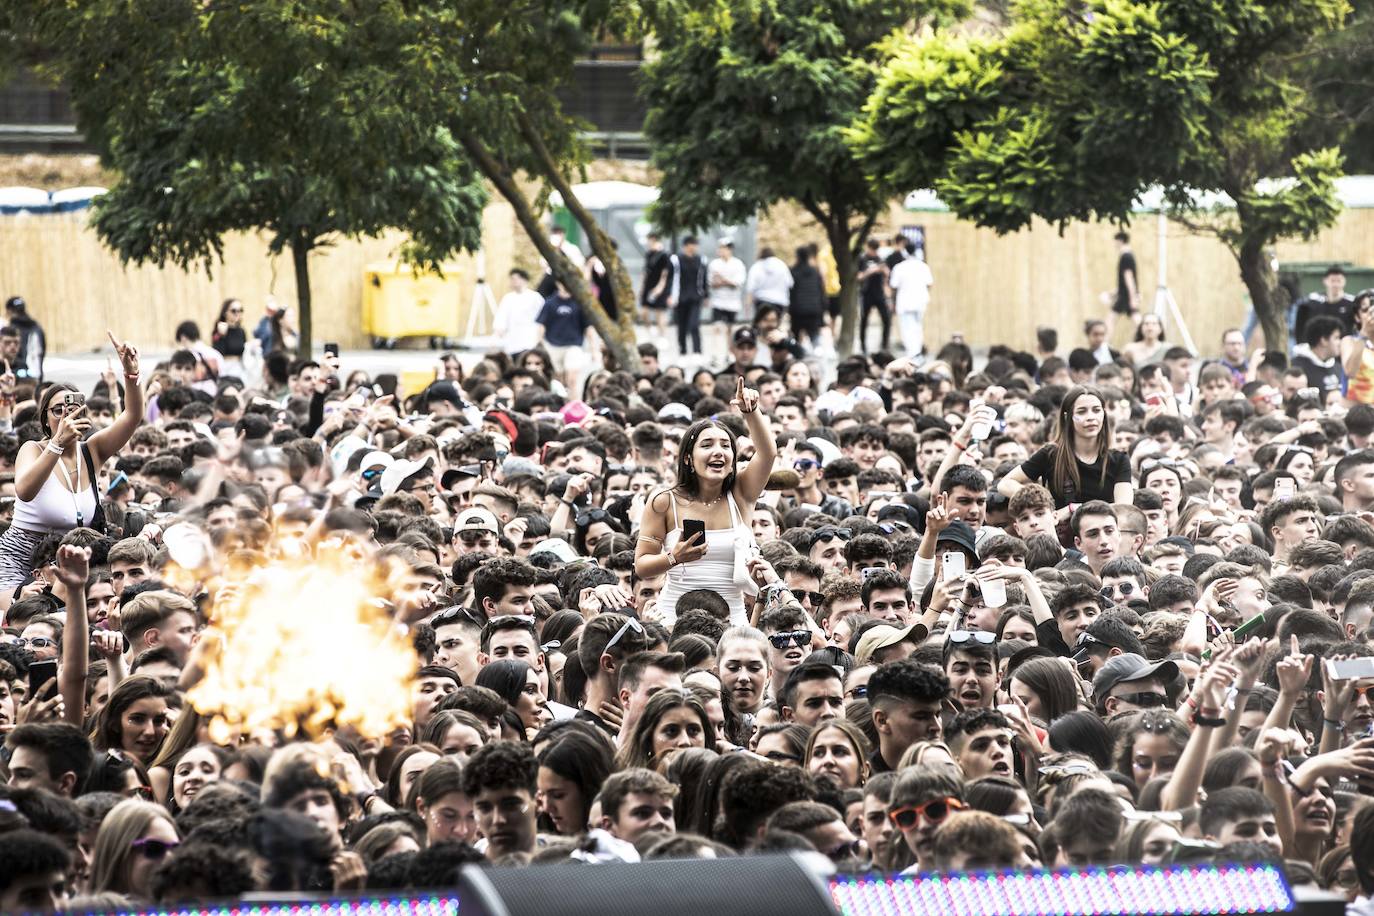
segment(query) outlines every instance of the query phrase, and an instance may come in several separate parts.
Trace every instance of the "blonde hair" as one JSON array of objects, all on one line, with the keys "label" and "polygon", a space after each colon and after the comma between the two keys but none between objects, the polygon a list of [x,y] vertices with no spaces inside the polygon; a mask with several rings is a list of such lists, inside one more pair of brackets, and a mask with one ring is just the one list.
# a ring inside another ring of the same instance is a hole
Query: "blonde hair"
[{"label": "blonde hair", "polygon": [[163,819],[176,831],[175,823],[169,812],[160,805],[137,799],[128,799],[113,807],[103,820],[96,837],[92,856],[90,889],[92,893],[107,891],[127,894],[132,890],[128,887],[130,858],[133,854],[133,843],[140,838],[154,820]]}]

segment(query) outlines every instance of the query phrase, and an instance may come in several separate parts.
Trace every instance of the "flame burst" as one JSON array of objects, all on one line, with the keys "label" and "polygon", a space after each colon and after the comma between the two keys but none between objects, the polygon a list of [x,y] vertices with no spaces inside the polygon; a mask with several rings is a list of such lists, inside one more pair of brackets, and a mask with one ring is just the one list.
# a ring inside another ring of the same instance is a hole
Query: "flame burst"
[{"label": "flame burst", "polygon": [[210,739],[219,744],[231,743],[235,735],[276,728],[293,738],[300,730],[314,738],[349,725],[366,737],[378,738],[410,720],[410,692],[418,659],[382,600],[389,589],[369,564],[338,550],[323,548],[314,559],[278,561],[252,571],[238,587],[231,586],[216,604],[213,626],[221,643],[217,652],[209,653],[205,677],[187,695],[195,710],[210,720]]}]

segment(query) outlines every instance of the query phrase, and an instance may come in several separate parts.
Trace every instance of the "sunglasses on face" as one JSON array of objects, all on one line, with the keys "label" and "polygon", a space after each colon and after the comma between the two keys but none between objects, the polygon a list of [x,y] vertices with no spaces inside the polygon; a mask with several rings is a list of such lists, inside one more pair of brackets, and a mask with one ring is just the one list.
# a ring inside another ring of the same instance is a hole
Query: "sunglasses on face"
[{"label": "sunglasses on face", "polygon": [[853,699],[866,699],[868,691],[867,685],[861,685],[845,692],[846,698]]},{"label": "sunglasses on face", "polygon": [[900,830],[910,830],[916,828],[923,817],[934,823],[940,823],[954,810],[962,810],[967,806],[955,797],[944,797],[931,800],[921,805],[896,808],[889,813],[889,817]]},{"label": "sunglasses on face", "polygon": [[131,847],[144,858],[150,861],[160,861],[179,846],[179,842],[169,842],[148,838],[132,841]]},{"label": "sunglasses on face", "polygon": [[797,630],[770,634],[768,637],[769,641],[776,649],[783,650],[792,645],[800,648],[810,644],[811,634],[809,630]]},{"label": "sunglasses on face", "polygon": [[1109,586],[1104,586],[1099,590],[1099,594],[1104,598],[1109,599],[1113,597],[1116,590],[1119,590],[1122,596],[1129,597],[1134,593],[1136,587],[1133,582],[1128,581]]},{"label": "sunglasses on face", "polygon": [[806,604],[809,602],[813,608],[819,608],[822,604],[824,600],[824,596],[819,592],[810,591],[795,588],[790,590],[799,603]]},{"label": "sunglasses on face", "polygon": [[996,643],[997,638],[995,633],[984,631],[955,630],[950,632],[947,637],[948,642],[956,644],[964,644],[971,641],[984,645],[992,645]]},{"label": "sunglasses on face", "polygon": [[1165,706],[1167,702],[1167,697],[1164,693],[1144,692],[1115,695],[1119,700],[1141,708],[1156,708]]},{"label": "sunglasses on face", "polygon": [[804,458],[795,460],[793,465],[794,469],[800,472],[807,472],[816,469],[820,467],[820,463],[814,459]]},{"label": "sunglasses on face", "polygon": [[15,643],[17,645],[26,645],[32,648],[47,648],[55,646],[56,642],[53,639],[46,637],[39,636],[26,638],[22,637],[18,638]]},{"label": "sunglasses on face", "polygon": [[847,843],[844,843],[827,852],[826,856],[833,861],[837,862],[852,858],[859,856],[862,850],[862,846],[860,841],[856,839]]}]

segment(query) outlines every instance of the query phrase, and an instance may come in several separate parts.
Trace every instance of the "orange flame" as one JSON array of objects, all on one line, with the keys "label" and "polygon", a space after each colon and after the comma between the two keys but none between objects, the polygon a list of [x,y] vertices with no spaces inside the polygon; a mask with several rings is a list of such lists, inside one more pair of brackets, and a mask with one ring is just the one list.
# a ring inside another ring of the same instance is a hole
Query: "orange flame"
[{"label": "orange flame", "polygon": [[217,602],[213,624],[222,642],[218,652],[209,654],[206,675],[187,695],[197,712],[210,719],[210,740],[228,744],[235,735],[263,729],[281,729],[291,738],[300,730],[315,739],[338,727],[352,726],[365,737],[379,738],[411,718],[410,692],[418,660],[383,598],[390,590],[372,566],[339,549],[323,546],[314,558],[279,560],[251,572],[230,599]]}]

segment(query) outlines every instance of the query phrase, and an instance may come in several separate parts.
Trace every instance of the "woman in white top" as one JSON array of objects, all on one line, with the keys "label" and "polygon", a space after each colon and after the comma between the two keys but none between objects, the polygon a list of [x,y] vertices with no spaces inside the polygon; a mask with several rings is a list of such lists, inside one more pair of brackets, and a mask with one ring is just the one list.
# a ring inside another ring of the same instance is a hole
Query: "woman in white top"
[{"label": "woman in white top", "polygon": [[[743,414],[756,452],[750,463],[737,473],[736,439],[729,429],[715,420],[701,419],[688,428],[682,439],[676,471],[676,486],[651,493],[641,520],[634,568],[641,579],[668,576],[657,605],[666,623],[675,622],[677,601],[685,592],[704,587],[724,597],[729,605],[731,625],[747,623],[743,594],[753,588],[746,565],[756,549],[745,508],[751,509],[764,490],[776,456],[775,442],[758,410],[758,392],[745,388],[741,376],[732,405]],[[705,523],[705,538],[695,532],[689,540],[682,540],[682,525],[687,518]]]},{"label": "woman in white top", "polygon": [[[139,386],[138,352],[133,346],[119,343],[110,333],[110,339],[120,359],[125,379],[123,413],[109,426],[83,440],[92,428],[83,399],[70,384],[53,384],[44,390],[38,402],[38,420],[46,438],[24,443],[17,456],[15,480],[16,502],[12,525],[0,540],[0,607],[9,607],[14,589],[30,578],[33,550],[45,535],[93,525],[99,501],[94,481],[100,467],[122,449],[140,423],[144,410],[143,393]],[[66,394],[76,394],[78,403],[69,404]]]}]

